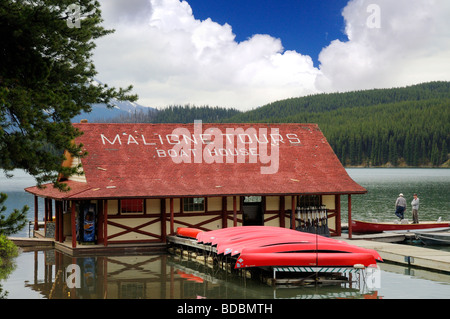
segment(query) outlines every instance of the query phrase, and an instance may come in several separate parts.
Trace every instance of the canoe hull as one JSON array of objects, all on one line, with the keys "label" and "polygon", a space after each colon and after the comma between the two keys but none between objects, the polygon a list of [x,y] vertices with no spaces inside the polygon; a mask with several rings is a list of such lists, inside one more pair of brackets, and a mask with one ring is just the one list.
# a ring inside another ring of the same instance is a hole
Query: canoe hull
[{"label": "canoe hull", "polygon": [[202,232],[198,230],[183,228],[177,229],[177,235],[191,238],[196,240],[198,244],[216,246],[215,253],[219,255],[229,255],[237,260],[234,268],[259,267],[296,266],[317,267],[353,267],[357,265],[361,267],[367,267],[383,260],[375,250],[361,248],[341,240],[279,227],[263,226],[240,226],[238,227]]},{"label": "canoe hull", "polygon": [[382,262],[383,260],[379,254],[379,253],[374,250],[364,248],[352,245],[343,245],[339,243],[320,243],[306,242],[308,243],[296,244],[272,245],[262,247],[248,248],[244,248],[241,253],[243,254],[256,253],[294,253],[312,251],[316,251],[324,254],[331,251],[339,253],[362,253],[369,254],[373,255],[376,260]]},{"label": "canoe hull", "polygon": [[380,233],[386,231],[401,231],[406,232],[411,231],[441,229],[447,229],[450,227],[450,223],[436,222],[422,222],[418,224],[403,224],[376,222],[368,222],[356,220],[352,220],[352,232],[357,233],[367,234],[372,233]]},{"label": "canoe hull", "polygon": [[283,266],[302,266],[313,267],[317,266],[326,267],[353,267],[356,265],[363,265],[364,267],[368,267],[377,263],[373,255],[369,253],[286,253],[242,253],[239,257],[235,265],[235,269],[254,267],[265,267],[270,266],[274,267]]},{"label": "canoe hull", "polygon": [[176,232],[177,236],[185,237],[195,239],[199,233],[203,232],[202,230],[194,228],[180,227],[178,227]]}]

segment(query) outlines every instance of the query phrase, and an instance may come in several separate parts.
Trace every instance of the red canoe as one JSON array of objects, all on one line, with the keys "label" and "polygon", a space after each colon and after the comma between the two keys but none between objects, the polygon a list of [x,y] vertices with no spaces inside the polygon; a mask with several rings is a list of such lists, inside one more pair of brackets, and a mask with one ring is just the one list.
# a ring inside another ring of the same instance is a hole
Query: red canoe
[{"label": "red canoe", "polygon": [[256,233],[259,237],[271,234],[280,233],[286,234],[290,233],[295,234],[300,232],[293,230],[279,227],[265,226],[239,226],[237,227],[233,227],[215,230],[204,233],[202,236],[197,237],[197,240],[206,244],[216,245],[219,242],[226,240],[230,240],[247,237],[254,236]]},{"label": "red canoe", "polygon": [[239,257],[234,267],[237,268],[279,266],[300,266],[310,267],[315,266],[332,267],[353,267],[360,264],[366,267],[376,264],[376,260],[372,254],[368,253],[298,253],[242,253]]},{"label": "red canoe", "polygon": [[293,253],[309,251],[314,252],[318,251],[321,255],[329,252],[342,253],[367,253],[372,254],[377,261],[383,261],[379,253],[374,250],[347,244],[348,245],[343,245],[339,243],[319,243],[307,242],[309,243],[293,244],[271,245],[270,246],[250,248],[244,248],[241,252],[242,254],[261,253]]},{"label": "red canoe", "polygon": [[235,234],[229,238],[216,238],[210,243],[213,245],[217,244],[217,248],[216,252],[219,254],[225,253],[226,254],[232,252],[232,255],[239,253],[242,248],[247,247],[281,244],[313,242],[327,242],[336,243],[337,240],[326,237],[298,231],[284,230],[280,230],[284,228],[279,228],[270,232],[252,231],[239,234]]},{"label": "red canoe", "polygon": [[178,235],[192,238],[195,236],[198,243],[208,244],[216,246],[216,254],[229,254],[237,258],[236,268],[266,266],[321,266],[352,267],[356,264],[367,266],[375,264],[382,259],[376,251],[355,246],[343,241],[322,236],[279,227],[263,226],[241,226],[236,227],[203,232],[197,229],[180,228],[176,231]]},{"label": "red canoe", "polygon": [[241,252],[241,250],[247,247],[258,247],[280,243],[305,243],[310,242],[303,238],[297,238],[290,236],[274,235],[276,236],[258,237],[246,238],[241,240],[227,241],[217,244],[216,250],[217,254],[230,254],[234,255]]},{"label": "red canoe", "polygon": [[377,222],[368,222],[356,220],[352,220],[352,232],[357,233],[362,233],[366,234],[371,233],[380,233],[384,231],[401,231],[405,232],[409,231],[430,230],[444,230],[450,227],[450,223],[440,222],[421,222],[417,224],[406,223],[404,224],[399,223]]},{"label": "red canoe", "polygon": [[193,228],[188,228],[178,227],[176,232],[177,236],[185,237],[195,239],[199,233],[203,232],[202,230]]},{"label": "red canoe", "polygon": [[244,238],[244,239],[232,241],[226,241],[217,245],[216,252],[219,254],[230,254],[233,256],[239,254],[245,249],[249,249],[251,248],[256,250],[260,249],[269,248],[279,247],[296,244],[299,248],[303,246],[304,250],[309,249],[305,244],[310,244],[313,246],[317,244],[327,244],[341,246],[346,245],[344,247],[351,246],[345,242],[321,236],[303,236],[303,232],[296,232],[299,234],[288,234],[290,235],[277,234],[269,236],[261,237]]},{"label": "red canoe", "polygon": [[201,243],[215,245],[221,242],[242,239],[257,236],[262,238],[266,236],[272,236],[277,234],[284,235],[301,236],[305,238],[314,238],[318,235],[280,227],[268,226],[240,226],[234,227],[221,229],[200,233],[197,237],[198,242]]},{"label": "red canoe", "polygon": [[294,232],[298,233],[298,231],[293,230],[280,227],[268,226],[239,226],[235,227],[232,227],[214,230],[201,233],[197,236],[198,243],[202,243],[209,244],[215,241],[221,240],[223,237],[228,239],[232,236],[246,236],[251,233],[258,232],[262,234],[267,234],[275,232],[279,232],[286,233],[290,232],[294,233]]}]

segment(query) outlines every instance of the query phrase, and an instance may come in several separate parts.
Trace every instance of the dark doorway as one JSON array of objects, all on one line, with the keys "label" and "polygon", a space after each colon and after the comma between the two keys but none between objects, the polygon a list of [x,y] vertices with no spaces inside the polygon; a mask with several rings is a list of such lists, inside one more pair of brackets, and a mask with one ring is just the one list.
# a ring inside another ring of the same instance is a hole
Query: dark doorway
[{"label": "dark doorway", "polygon": [[257,226],[264,225],[263,203],[262,196],[245,196],[243,202],[243,226]]}]

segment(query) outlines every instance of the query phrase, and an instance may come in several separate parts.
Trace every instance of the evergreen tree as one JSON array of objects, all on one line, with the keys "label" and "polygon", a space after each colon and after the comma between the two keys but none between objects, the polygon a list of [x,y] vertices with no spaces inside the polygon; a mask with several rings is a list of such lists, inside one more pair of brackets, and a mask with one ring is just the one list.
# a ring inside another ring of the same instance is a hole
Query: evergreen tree
[{"label": "evergreen tree", "polygon": [[433,144],[431,154],[431,161],[432,165],[437,166],[439,164],[440,160],[440,156],[436,141],[435,143],[434,141]]},{"label": "evergreen tree", "polygon": [[29,1],[1,0],[0,6],[0,167],[7,173],[16,168],[22,168],[35,177],[39,185],[50,181],[60,188],[64,186],[55,182],[60,173],[67,176],[76,172],[77,168],[62,167],[63,150],[67,150],[74,156],[82,156],[81,145],[72,144],[75,137],[80,134],[71,124],[71,119],[83,111],[89,112],[93,103],[105,103],[112,108],[111,99],[135,101],[137,97],[129,94],[131,86],[126,89],[116,89],[94,82],[96,71],[92,59],[92,52],[95,47],[94,40],[113,32],[103,29],[99,2],[89,0],[51,0]]},{"label": "evergreen tree", "polygon": [[443,163],[447,161],[448,159],[448,151],[447,144],[445,139],[442,140],[441,155],[440,162]]}]

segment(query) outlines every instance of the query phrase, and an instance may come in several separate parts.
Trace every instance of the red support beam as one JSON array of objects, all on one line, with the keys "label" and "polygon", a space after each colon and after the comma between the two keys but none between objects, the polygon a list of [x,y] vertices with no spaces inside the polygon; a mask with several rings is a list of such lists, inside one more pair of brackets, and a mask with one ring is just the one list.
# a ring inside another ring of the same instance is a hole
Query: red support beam
[{"label": "red support beam", "polygon": [[63,220],[63,206],[62,201],[55,201],[55,208],[57,208],[57,217],[56,217],[58,221],[58,233],[59,241],[62,242],[64,241],[63,230],[64,225]]},{"label": "red support beam", "polygon": [[48,199],[46,198],[44,198],[44,220],[46,223],[49,219],[48,218]]},{"label": "red support beam", "polygon": [[227,197],[223,196],[225,197],[222,197],[222,228],[227,228]]},{"label": "red support beam", "polygon": [[44,198],[44,235],[45,237],[47,227],[47,223],[49,220],[48,214],[49,216],[48,210],[48,206],[49,208],[48,201],[50,201],[46,198]]},{"label": "red support beam", "polygon": [[39,227],[38,222],[38,198],[35,194],[34,199],[34,230],[37,231],[38,231]]},{"label": "red support beam", "polygon": [[75,218],[76,212],[76,206],[74,201],[71,201],[71,223],[72,241],[72,248],[76,248],[76,222]]},{"label": "red support beam", "polygon": [[351,239],[352,237],[352,230],[351,213],[351,196],[352,195],[348,194],[348,238]]},{"label": "red support beam", "polygon": [[160,198],[160,206],[161,232],[161,236],[162,242],[166,242],[167,231],[166,220],[167,222],[166,211],[166,201],[163,197],[161,200]]},{"label": "red support beam", "polygon": [[292,196],[291,201],[291,228],[294,229],[295,229],[295,218],[296,202],[296,197],[294,196]]},{"label": "red support beam", "polygon": [[174,228],[174,203],[173,198],[170,198],[170,235],[173,235],[175,233]]},{"label": "red support beam", "polygon": [[108,222],[108,201],[106,200],[104,200],[103,207],[103,243],[105,247],[108,245],[108,234],[107,230]]},{"label": "red support beam", "polygon": [[335,226],[336,234],[337,236],[341,236],[342,231],[341,218],[341,204],[340,195],[335,195],[335,210],[336,214],[335,221]]},{"label": "red support beam", "polygon": [[55,232],[54,236],[55,242],[59,242],[60,241],[59,234],[59,225],[60,227],[59,220],[59,215],[58,206],[58,202],[55,201]]},{"label": "red support beam", "polygon": [[49,221],[53,221],[53,210],[52,203],[53,203],[52,199],[50,199],[48,200],[49,210]]},{"label": "red support beam", "polygon": [[233,226],[236,227],[237,225],[237,209],[236,196],[233,196]]},{"label": "red support beam", "polygon": [[285,198],[284,196],[280,196],[279,201],[280,199],[279,206],[280,204],[279,208],[280,212],[279,213],[279,223],[280,227],[285,228]]}]

